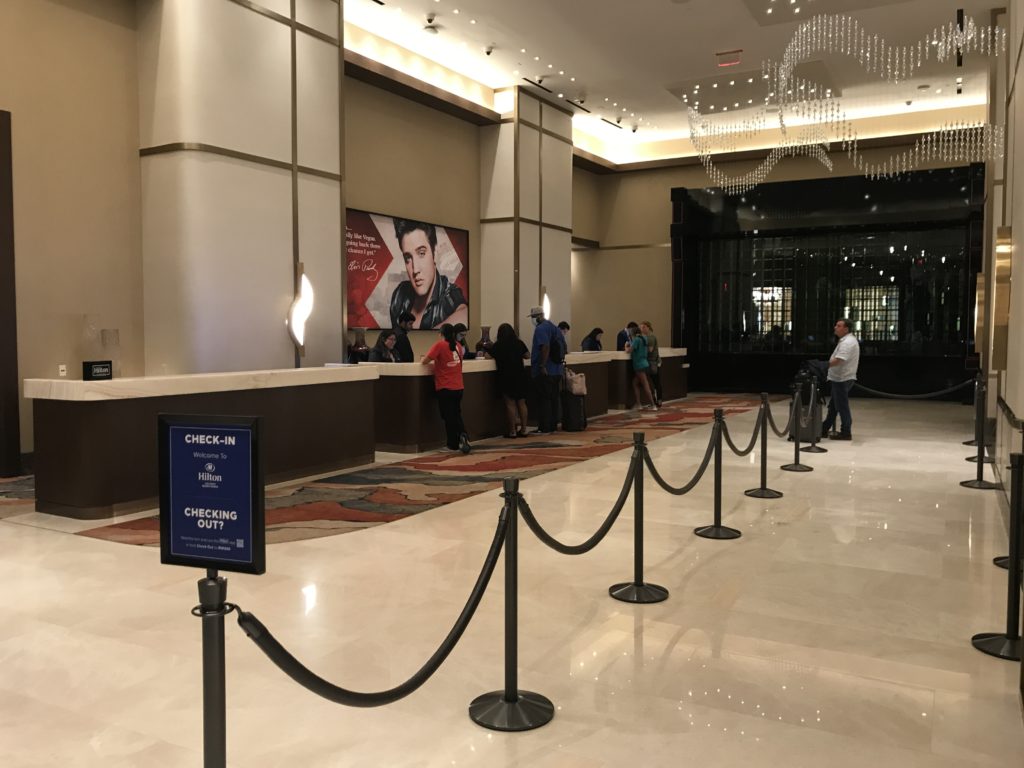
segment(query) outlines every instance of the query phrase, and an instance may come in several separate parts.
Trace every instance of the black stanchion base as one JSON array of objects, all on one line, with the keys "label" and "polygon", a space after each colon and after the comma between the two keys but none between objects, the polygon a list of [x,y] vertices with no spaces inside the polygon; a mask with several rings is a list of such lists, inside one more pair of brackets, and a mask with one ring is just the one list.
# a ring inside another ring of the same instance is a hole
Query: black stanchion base
[{"label": "black stanchion base", "polygon": [[700,537],[719,540],[726,540],[739,538],[742,534],[739,530],[723,526],[710,525],[694,528],[694,534]]},{"label": "black stanchion base", "polygon": [[961,481],[960,484],[963,487],[977,489],[997,489],[1001,487],[1000,484],[990,481],[973,479],[975,480]]},{"label": "black stanchion base", "polygon": [[993,558],[993,564],[998,567],[1004,569],[1008,570],[1009,560],[1009,556],[1001,556]]},{"label": "black stanchion base", "polygon": [[781,492],[768,488],[757,488],[744,491],[746,496],[757,498],[772,499],[782,498],[784,494]]},{"label": "black stanchion base", "polygon": [[828,449],[823,448],[818,445],[812,445],[810,446],[801,448],[801,452],[808,453],[816,454],[827,453]]},{"label": "black stanchion base", "polygon": [[[976,455],[965,457],[966,461],[974,463],[978,463],[978,459]],[[986,464],[990,464],[994,462],[993,457],[985,456],[981,461]]]},{"label": "black stanchion base", "polygon": [[979,651],[1005,660],[1020,661],[1021,657],[1022,642],[1020,638],[1012,639],[1003,634],[993,633],[981,633],[972,637],[972,645]]},{"label": "black stanchion base", "polygon": [[813,471],[813,468],[807,465],[802,464],[798,463],[790,463],[792,464],[783,465],[779,468],[785,471],[798,472],[808,472]]},{"label": "black stanchion base", "polygon": [[963,441],[962,444],[966,446],[972,446],[976,447],[978,444],[976,440],[972,439],[967,441]]},{"label": "black stanchion base", "polygon": [[610,596],[618,600],[631,603],[644,604],[661,602],[668,598],[669,594],[667,589],[658,585],[646,583],[630,583],[616,584],[608,588]]},{"label": "black stanchion base", "polygon": [[538,728],[550,722],[554,716],[554,704],[541,694],[521,690],[517,690],[517,701],[506,701],[504,691],[496,691],[480,695],[472,701],[469,707],[469,716],[477,724],[494,730],[510,732],[526,731]]}]

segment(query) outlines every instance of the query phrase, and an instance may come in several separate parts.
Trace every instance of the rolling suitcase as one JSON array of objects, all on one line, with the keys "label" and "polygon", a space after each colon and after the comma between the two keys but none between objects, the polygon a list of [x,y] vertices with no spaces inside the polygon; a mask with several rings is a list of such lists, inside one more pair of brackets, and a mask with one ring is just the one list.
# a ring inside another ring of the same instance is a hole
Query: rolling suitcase
[{"label": "rolling suitcase", "polygon": [[561,398],[562,412],[562,429],[567,432],[576,431],[584,431],[587,427],[587,420],[585,408],[585,396],[581,395],[574,395],[567,391],[563,391]]}]

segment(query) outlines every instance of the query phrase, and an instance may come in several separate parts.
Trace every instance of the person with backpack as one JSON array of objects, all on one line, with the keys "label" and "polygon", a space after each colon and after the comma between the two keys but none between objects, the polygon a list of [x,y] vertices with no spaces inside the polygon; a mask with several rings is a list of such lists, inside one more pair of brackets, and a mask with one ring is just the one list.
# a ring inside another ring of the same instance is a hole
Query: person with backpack
[{"label": "person with backpack", "polygon": [[545,318],[543,308],[534,306],[528,315],[535,326],[531,352],[531,373],[537,395],[538,409],[538,428],[534,434],[552,434],[557,427],[559,391],[564,373],[565,345],[563,334],[555,324]]}]

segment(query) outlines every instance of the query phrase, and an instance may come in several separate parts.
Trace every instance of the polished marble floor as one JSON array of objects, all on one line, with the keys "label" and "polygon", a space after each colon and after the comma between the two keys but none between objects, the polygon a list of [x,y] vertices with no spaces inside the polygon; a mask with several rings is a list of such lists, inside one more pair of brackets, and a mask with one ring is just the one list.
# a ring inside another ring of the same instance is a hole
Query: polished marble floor
[{"label": "polished marble floor", "polygon": [[[1024,736],[1018,690],[1019,665],[982,655],[968,644],[972,634],[1005,626],[1005,573],[990,564],[1008,546],[999,492],[966,490],[957,483],[974,475],[960,441],[970,436],[972,409],[957,404],[855,401],[855,442],[826,444],[829,453],[804,458],[815,470],[801,475],[777,470],[793,455],[790,444],[771,438],[768,483],[786,496],[761,502],[741,494],[758,483],[757,456],[724,458],[724,521],[744,531],[735,542],[694,538],[692,527],[711,522],[711,474],[684,498],[669,497],[648,480],[645,495],[647,579],[671,590],[668,602],[635,607],[609,599],[607,586],[632,577],[632,507],[593,553],[573,558],[550,551],[520,526],[520,686],[551,697],[558,709],[552,723],[534,732],[507,734],[478,728],[465,715],[470,699],[503,685],[503,602],[501,565],[468,632],[441,670],[415,694],[383,709],[353,710],[318,699],[280,673],[229,618],[227,638],[229,764],[251,768],[263,766],[535,766],[539,768],[721,766],[980,768],[1024,764]],[[0,524],[0,750],[3,766],[200,766],[202,730],[199,621],[191,617],[197,571],[159,565],[156,550],[96,540],[41,526],[32,515],[8,515]],[[266,576],[229,575],[229,598],[258,615],[296,656],[340,686],[374,691],[403,681],[431,654],[460,612],[498,521],[499,497],[485,494],[372,530],[270,547]],[[568,542],[588,537],[610,508],[628,464],[628,450],[525,481],[522,490],[542,523]],[[654,461],[670,483],[686,482],[705,451],[709,426],[651,443]],[[729,420],[738,443],[754,425],[752,412]]]}]

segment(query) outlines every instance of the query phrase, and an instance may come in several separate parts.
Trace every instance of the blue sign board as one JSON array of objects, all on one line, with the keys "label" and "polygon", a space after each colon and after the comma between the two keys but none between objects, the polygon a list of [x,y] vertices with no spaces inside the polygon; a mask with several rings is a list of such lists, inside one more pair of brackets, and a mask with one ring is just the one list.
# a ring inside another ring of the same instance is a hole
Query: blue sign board
[{"label": "blue sign board", "polygon": [[188,416],[161,415],[159,420],[160,450],[160,488],[161,562],[165,563],[262,574],[265,569],[265,530],[262,471],[259,459],[259,419],[242,417]]}]

